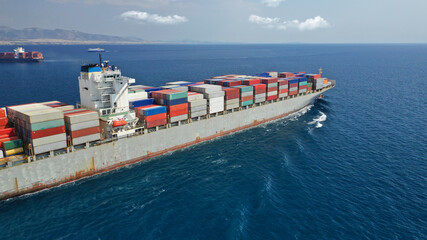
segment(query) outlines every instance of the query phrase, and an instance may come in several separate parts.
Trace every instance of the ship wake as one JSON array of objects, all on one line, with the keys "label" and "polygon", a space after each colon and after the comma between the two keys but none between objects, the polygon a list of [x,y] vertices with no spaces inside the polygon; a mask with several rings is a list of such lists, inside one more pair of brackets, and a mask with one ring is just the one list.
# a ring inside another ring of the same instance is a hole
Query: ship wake
[{"label": "ship wake", "polygon": [[321,128],[323,126],[322,122],[326,121],[327,117],[327,115],[321,111],[318,112],[320,112],[320,116],[319,116],[315,118],[310,122],[307,124],[312,125],[316,124],[315,125],[315,128]]}]

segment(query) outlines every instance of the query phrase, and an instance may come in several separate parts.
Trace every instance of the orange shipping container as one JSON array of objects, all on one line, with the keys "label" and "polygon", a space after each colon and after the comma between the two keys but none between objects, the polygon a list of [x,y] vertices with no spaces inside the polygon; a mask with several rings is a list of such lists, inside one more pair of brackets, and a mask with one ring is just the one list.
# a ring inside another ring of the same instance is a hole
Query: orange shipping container
[{"label": "orange shipping container", "polygon": [[76,138],[84,136],[91,135],[98,133],[100,133],[100,129],[99,126],[98,126],[90,128],[84,129],[83,129],[71,132],[71,136],[72,138]]},{"label": "orange shipping container", "polygon": [[163,113],[159,114],[148,116],[145,117],[145,121],[148,122],[154,121],[162,119],[166,119],[167,118],[167,114],[166,113]]},{"label": "orange shipping container", "polygon": [[6,113],[4,109],[0,109],[0,118],[6,117]]}]

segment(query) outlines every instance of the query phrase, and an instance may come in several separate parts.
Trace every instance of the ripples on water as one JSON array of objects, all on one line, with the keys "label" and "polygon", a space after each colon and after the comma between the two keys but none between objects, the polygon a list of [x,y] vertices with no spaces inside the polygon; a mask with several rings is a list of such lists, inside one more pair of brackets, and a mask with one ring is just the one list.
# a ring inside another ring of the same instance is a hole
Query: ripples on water
[{"label": "ripples on water", "polygon": [[[259,72],[274,69],[315,72],[321,66],[327,76],[337,80],[338,86],[314,104],[286,118],[181,150],[137,164],[59,187],[9,200],[0,203],[0,239],[426,239],[426,183],[427,170],[425,160],[427,133],[422,129],[427,119],[424,85],[427,45],[256,45],[226,46],[100,46],[111,51],[103,56],[118,65],[124,74],[136,78],[138,84],[162,85],[165,81],[182,80],[198,81],[212,75]],[[0,65],[5,89],[18,89],[2,93],[0,97],[3,105],[58,99],[70,103],[78,100],[77,77],[80,64],[98,58],[85,52],[86,46],[39,46],[48,59],[45,63],[36,65]],[[44,86],[46,91],[33,91],[38,86]]]}]

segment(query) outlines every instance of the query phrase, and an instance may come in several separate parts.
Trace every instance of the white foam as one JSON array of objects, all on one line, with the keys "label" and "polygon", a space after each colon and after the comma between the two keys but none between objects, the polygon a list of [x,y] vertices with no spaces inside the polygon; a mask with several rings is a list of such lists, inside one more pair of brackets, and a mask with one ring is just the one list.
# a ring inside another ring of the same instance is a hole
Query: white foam
[{"label": "white foam", "polygon": [[310,125],[316,124],[316,126],[314,127],[319,128],[323,126],[324,125],[320,122],[322,122],[326,121],[327,117],[328,116],[324,113],[320,111],[319,111],[321,115],[316,118],[312,119],[314,120],[308,123]]}]

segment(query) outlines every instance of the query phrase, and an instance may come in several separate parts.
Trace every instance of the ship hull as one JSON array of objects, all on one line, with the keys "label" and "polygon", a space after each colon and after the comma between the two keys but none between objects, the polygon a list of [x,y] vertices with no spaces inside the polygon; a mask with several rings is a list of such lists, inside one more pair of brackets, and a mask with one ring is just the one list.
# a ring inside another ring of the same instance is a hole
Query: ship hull
[{"label": "ship hull", "polygon": [[0,170],[0,200],[34,192],[105,172],[138,162],[205,141],[253,127],[271,121],[282,118],[301,109],[314,102],[317,97],[329,89],[325,89],[321,91],[259,106],[202,120],[149,133],[121,139],[89,148],[73,151],[68,153],[7,168]]},{"label": "ship hull", "polygon": [[43,61],[43,59],[0,59],[0,63],[38,63]]}]

